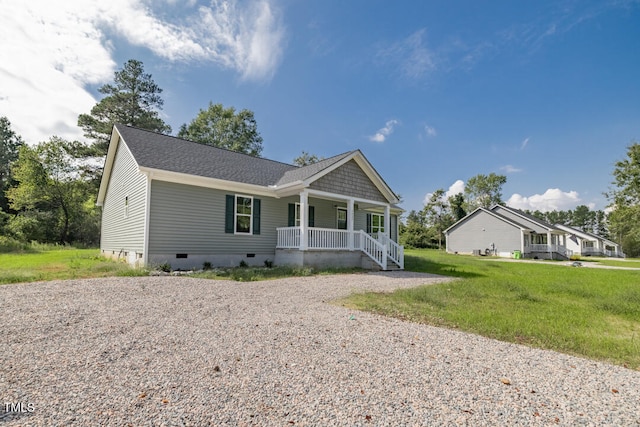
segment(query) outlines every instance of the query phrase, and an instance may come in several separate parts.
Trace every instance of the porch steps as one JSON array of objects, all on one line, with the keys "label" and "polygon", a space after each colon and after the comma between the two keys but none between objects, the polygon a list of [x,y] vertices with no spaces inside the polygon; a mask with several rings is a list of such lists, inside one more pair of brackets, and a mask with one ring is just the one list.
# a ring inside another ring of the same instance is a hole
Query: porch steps
[{"label": "porch steps", "polygon": [[366,270],[376,271],[404,271],[396,263],[389,258],[387,260],[387,270],[382,270],[382,267],[374,261],[367,255],[364,253],[362,253],[361,262],[362,268]]}]

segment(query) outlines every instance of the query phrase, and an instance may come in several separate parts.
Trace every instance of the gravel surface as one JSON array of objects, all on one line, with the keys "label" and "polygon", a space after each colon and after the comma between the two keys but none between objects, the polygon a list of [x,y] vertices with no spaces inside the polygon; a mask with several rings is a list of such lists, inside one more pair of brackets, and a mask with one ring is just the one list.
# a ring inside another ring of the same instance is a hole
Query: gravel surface
[{"label": "gravel surface", "polygon": [[423,274],[395,272],[295,278],[251,283],[241,283],[176,277],[112,278],[0,286],[0,317],[3,329],[0,339],[0,425],[162,426],[251,425],[301,426],[546,425],[640,426],[640,372],[565,355],[492,340],[454,330],[431,327],[354,311],[326,303],[332,299],[360,289],[390,290],[447,280]]}]

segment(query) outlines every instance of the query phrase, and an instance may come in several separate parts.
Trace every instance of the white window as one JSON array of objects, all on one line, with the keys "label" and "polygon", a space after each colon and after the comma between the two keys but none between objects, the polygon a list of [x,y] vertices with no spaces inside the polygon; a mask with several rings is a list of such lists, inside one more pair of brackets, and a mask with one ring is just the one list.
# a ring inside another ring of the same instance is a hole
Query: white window
[{"label": "white window", "polygon": [[249,196],[235,195],[235,234],[252,234],[252,219],[253,197]]},{"label": "white window", "polygon": [[371,214],[371,234],[382,233],[384,233],[384,215],[378,214]]}]

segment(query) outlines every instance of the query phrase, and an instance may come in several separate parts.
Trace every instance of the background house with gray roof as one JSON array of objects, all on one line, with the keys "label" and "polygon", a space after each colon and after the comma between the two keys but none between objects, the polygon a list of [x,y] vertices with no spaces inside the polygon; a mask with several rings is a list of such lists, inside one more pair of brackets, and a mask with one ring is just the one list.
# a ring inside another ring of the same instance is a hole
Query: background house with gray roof
[{"label": "background house with gray roof", "polygon": [[555,224],[556,227],[566,232],[568,236],[567,241],[567,248],[575,254],[583,256],[625,257],[621,249],[619,244],[603,237],[574,227],[560,224]]},{"label": "background house with gray roof", "polygon": [[502,205],[495,205],[489,209],[478,208],[445,230],[447,252],[463,254],[493,254],[503,257],[513,257],[517,251],[524,257],[544,259],[568,259],[571,255],[571,251],[566,248],[566,232],[556,227],[517,209],[512,208]]},{"label": "background house with gray roof", "polygon": [[113,129],[97,201],[103,209],[101,236],[101,252],[106,256],[123,259],[132,264],[145,265],[170,264],[173,269],[201,268],[205,262],[215,266],[237,266],[242,261],[250,265],[263,265],[267,260],[278,265],[353,266],[382,269],[403,268],[404,259],[403,248],[397,244],[400,209],[397,205],[400,200],[359,150],[347,152],[304,167],[300,167],[205,145],[118,124]]}]

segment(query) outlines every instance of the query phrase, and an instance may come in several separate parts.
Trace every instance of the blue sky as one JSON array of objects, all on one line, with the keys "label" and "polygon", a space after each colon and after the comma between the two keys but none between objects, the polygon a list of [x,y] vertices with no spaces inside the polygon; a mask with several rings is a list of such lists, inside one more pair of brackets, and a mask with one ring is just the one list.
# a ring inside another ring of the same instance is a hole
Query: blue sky
[{"label": "blue sky", "polygon": [[0,56],[0,114],[8,117],[14,129],[30,144],[56,136],[72,139],[83,138],[76,124],[78,114],[87,113],[100,98],[97,88],[113,81],[113,73],[129,59],[139,59],[164,92],[163,119],[176,131],[211,102],[254,111],[262,137],[265,157],[289,163],[303,151],[326,157],[359,148],[402,199],[405,210],[421,209],[426,195],[440,188],[457,193],[471,176],[493,172],[508,176],[502,195],[512,207],[543,210],[572,209],[581,204],[604,210],[615,161],[625,159],[627,145],[640,138],[640,1],[396,1],[354,0],[346,1],[258,0],[238,1],[116,0],[50,1],[0,0]]}]

